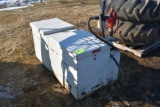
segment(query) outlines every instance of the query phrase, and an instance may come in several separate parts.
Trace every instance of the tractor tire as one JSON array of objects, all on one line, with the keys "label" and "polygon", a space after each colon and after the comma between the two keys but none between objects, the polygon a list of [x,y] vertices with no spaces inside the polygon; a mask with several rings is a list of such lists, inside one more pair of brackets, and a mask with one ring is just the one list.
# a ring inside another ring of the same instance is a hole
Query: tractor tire
[{"label": "tractor tire", "polygon": [[[160,0],[106,0],[106,2],[105,13],[108,14],[108,13],[111,8],[115,10],[116,11],[118,16],[120,20],[127,21],[132,21],[136,22],[147,21],[147,22],[160,21]],[[101,0],[100,2],[101,8],[102,6],[102,1],[104,0]]]},{"label": "tractor tire", "polygon": [[113,37],[119,39],[121,43],[122,43],[129,46],[140,46],[148,44],[153,43],[160,40],[160,22],[146,23],[133,22],[123,21],[125,22],[121,21],[120,22],[117,26],[114,26],[113,31]]}]

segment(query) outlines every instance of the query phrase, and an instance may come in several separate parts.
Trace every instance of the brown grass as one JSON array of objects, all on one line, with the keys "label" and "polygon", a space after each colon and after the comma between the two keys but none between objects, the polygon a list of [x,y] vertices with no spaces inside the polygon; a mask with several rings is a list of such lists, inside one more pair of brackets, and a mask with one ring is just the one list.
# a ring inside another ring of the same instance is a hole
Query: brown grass
[{"label": "brown grass", "polygon": [[[158,72],[160,68],[160,58],[158,50],[154,51],[154,53],[149,54],[147,58],[144,59],[135,57],[131,54],[127,53],[123,53],[121,57],[121,65],[125,74],[126,81],[122,83],[116,82],[115,84],[105,87],[95,94],[84,99],[80,101],[76,101],[69,92],[65,90],[46,68],[41,64],[35,56],[31,29],[29,25],[30,22],[53,18],[56,17],[66,21],[74,25],[78,29],[83,29],[88,30],[87,25],[87,21],[90,16],[97,15],[99,12],[99,5],[96,3],[100,2],[95,0],[91,1],[87,0],[82,3],[79,1],[67,1],[67,3],[57,2],[50,2],[46,4],[38,4],[34,6],[25,9],[9,11],[0,12],[0,72],[0,85],[6,86],[7,83],[10,83],[13,90],[12,94],[16,96],[12,99],[0,99],[0,106],[47,106],[64,107],[68,106],[79,107],[94,107],[94,106],[98,107],[105,106],[109,107],[114,105],[117,106],[125,106],[127,101],[131,105],[152,106],[156,104],[153,102],[158,102],[159,100],[152,97],[152,94],[157,94],[156,98],[160,98],[157,90],[159,85],[160,77]],[[96,26],[96,23],[92,24]],[[154,89],[155,91],[151,90]]]}]

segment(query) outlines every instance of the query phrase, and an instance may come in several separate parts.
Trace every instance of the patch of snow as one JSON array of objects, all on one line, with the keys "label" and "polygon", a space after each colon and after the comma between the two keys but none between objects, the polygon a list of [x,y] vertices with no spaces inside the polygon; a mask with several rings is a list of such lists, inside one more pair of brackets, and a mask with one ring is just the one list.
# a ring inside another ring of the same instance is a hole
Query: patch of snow
[{"label": "patch of snow", "polygon": [[26,8],[27,6],[31,6],[33,4],[42,2],[46,2],[49,0],[0,0],[0,11],[9,10],[18,9],[22,8]]},{"label": "patch of snow", "polygon": [[22,6],[20,7],[12,7],[0,9],[0,11],[2,11],[13,10],[20,9],[28,7],[29,6]]},{"label": "patch of snow", "polygon": [[8,83],[6,87],[1,85],[0,86],[0,100],[3,99],[11,99],[15,97],[12,92],[13,88],[12,90],[10,83],[9,85]]}]

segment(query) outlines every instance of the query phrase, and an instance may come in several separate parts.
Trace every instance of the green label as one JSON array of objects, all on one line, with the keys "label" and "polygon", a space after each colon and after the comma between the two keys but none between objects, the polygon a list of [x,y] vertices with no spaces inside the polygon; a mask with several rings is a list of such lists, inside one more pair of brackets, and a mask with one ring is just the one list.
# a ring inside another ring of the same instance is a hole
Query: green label
[{"label": "green label", "polygon": [[75,51],[76,54],[81,54],[85,52],[85,50],[81,48]]}]

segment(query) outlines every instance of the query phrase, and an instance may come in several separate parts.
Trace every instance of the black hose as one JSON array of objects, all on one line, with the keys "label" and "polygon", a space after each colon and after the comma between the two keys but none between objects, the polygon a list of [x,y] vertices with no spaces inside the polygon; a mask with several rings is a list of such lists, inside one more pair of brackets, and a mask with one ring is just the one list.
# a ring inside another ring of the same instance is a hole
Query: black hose
[{"label": "black hose", "polygon": [[[98,20],[99,18],[99,16],[92,16],[94,17],[90,17],[88,21],[88,27],[91,33],[97,38],[108,45],[113,49],[118,50],[112,43],[107,41],[106,39],[99,36],[93,31],[90,25],[91,20]],[[112,54],[110,55],[113,60],[119,69],[122,75],[122,79],[124,80],[124,77],[123,72],[119,64],[115,58],[114,58]]]},{"label": "black hose", "polygon": [[103,19],[101,19],[105,17],[104,16],[105,12],[106,0],[103,0],[103,1],[102,9],[100,10],[102,10],[100,15],[99,13],[99,16],[100,26],[103,38],[105,38],[105,34],[103,26]]},{"label": "black hose", "polygon": [[94,17],[90,17],[88,21],[88,27],[90,31],[94,36],[108,45],[114,49],[118,50],[114,45],[106,40],[106,39],[99,36],[93,31],[90,25],[91,20],[98,20],[99,18],[99,16],[92,16]]},{"label": "black hose", "polygon": [[103,5],[101,11],[102,9],[101,14],[104,15],[105,14],[104,11],[105,13],[106,1],[107,0],[103,0]]},{"label": "black hose", "polygon": [[122,70],[121,67],[117,61],[113,56],[112,54],[110,55],[111,57],[114,61],[119,69],[120,73],[121,71],[122,78],[124,81],[124,75]]},{"label": "black hose", "polygon": [[102,15],[100,13],[99,16],[100,26],[103,38],[105,38],[105,34],[103,26]]}]

